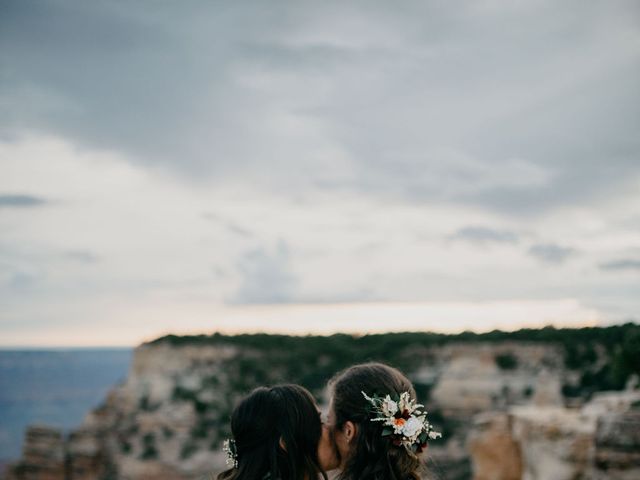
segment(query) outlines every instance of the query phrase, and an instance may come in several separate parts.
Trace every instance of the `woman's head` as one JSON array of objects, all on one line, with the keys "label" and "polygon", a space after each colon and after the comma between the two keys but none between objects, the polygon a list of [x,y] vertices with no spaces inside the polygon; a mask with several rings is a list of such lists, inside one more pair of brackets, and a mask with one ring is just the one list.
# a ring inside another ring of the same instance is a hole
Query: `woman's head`
[{"label": "woman's head", "polygon": [[280,385],[269,388],[265,387],[257,388],[241,401],[232,414],[231,427],[237,459],[237,467],[223,472],[218,479],[260,480],[268,473],[273,480],[306,480],[315,479],[320,472],[325,477],[318,460],[318,450],[323,428],[315,401],[307,390],[297,385]]},{"label": "woman's head", "polygon": [[387,396],[396,397],[407,391],[413,400],[417,397],[410,381],[397,369],[378,363],[369,363],[351,367],[336,375],[329,383],[331,396],[329,423],[340,458],[341,478],[348,480],[394,480],[419,479],[422,465],[418,457],[401,446],[394,445],[388,437],[382,435],[383,431],[382,422],[371,422],[371,405],[363,395],[383,397]]}]

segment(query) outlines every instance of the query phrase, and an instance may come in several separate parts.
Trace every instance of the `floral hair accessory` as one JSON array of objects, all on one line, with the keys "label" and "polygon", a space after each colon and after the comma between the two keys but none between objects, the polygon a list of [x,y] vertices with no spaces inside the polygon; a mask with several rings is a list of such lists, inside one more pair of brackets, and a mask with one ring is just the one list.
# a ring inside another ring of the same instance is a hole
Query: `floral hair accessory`
[{"label": "floral hair accessory", "polygon": [[370,421],[383,423],[382,437],[389,437],[392,443],[397,446],[403,446],[411,453],[420,453],[426,448],[428,439],[436,439],[442,436],[441,433],[435,431],[426,418],[427,412],[421,410],[424,406],[411,399],[409,392],[403,392],[398,398],[393,398],[389,395],[382,397],[375,395],[370,397],[365,392],[361,392],[366,400],[371,404],[370,410],[374,416]]},{"label": "floral hair accessory", "polygon": [[223,443],[223,450],[226,455],[226,464],[234,468],[238,468],[238,458],[236,446],[234,439],[226,439]]}]

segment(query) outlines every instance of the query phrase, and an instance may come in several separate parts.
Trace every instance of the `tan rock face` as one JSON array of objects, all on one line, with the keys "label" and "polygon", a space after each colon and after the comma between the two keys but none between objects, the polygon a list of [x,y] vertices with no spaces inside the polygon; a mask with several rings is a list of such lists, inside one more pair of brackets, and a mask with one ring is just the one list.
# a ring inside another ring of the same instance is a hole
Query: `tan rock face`
[{"label": "tan rock face", "polygon": [[623,413],[612,413],[604,415],[598,419],[595,440],[595,472],[601,475],[606,475],[610,478],[640,478],[640,409]]},{"label": "tan rock face", "polygon": [[22,460],[8,468],[7,480],[65,480],[65,453],[63,437],[60,430],[43,426],[30,426],[26,432]]},{"label": "tan rock face", "polygon": [[541,407],[550,406],[564,406],[564,400],[561,391],[561,384],[559,376],[546,369],[542,369],[537,376],[532,402],[536,405]]},{"label": "tan rock face", "polygon": [[[640,399],[640,391],[630,392],[609,392],[596,398],[579,411],[558,407],[529,405],[524,407],[514,407],[503,413],[483,414],[476,416],[473,430],[469,437],[468,448],[472,456],[473,476],[474,480],[549,480],[636,480],[640,478],[640,411],[634,407]],[[612,407],[607,413],[601,408],[604,404]]]},{"label": "tan rock face", "polygon": [[69,478],[75,480],[93,480],[103,478],[108,478],[109,474],[115,470],[102,442],[102,438],[98,435],[98,431],[89,429],[80,429],[70,434],[67,444],[68,468]]},{"label": "tan rock face", "polygon": [[37,427],[28,430],[22,461],[9,469],[7,480],[140,480],[150,479],[185,480],[198,479],[224,468],[224,456],[220,451],[222,441],[219,437],[222,425],[227,423],[234,401],[245,392],[228,383],[240,376],[233,359],[238,350],[229,346],[196,345],[174,346],[160,344],[141,346],[136,350],[130,374],[125,384],[115,387],[108,395],[103,405],[88,414],[82,426],[65,439],[59,430]]},{"label": "tan rock face", "polygon": [[[433,390],[431,395],[434,402],[440,405],[448,415],[472,417],[476,413],[505,408],[510,404],[528,402],[528,396],[535,390],[540,390],[539,376],[542,364],[551,365],[559,365],[561,356],[555,347],[548,346],[521,344],[516,345],[506,342],[502,344],[480,344],[466,345],[454,344],[444,347],[437,353],[437,357],[445,361],[439,376],[439,380]],[[549,390],[554,392],[554,401],[559,395],[559,381],[549,374]],[[510,361],[500,362],[501,359]]]},{"label": "tan rock face", "polygon": [[511,430],[511,417],[503,412],[485,415],[479,415],[476,421],[476,428],[469,437],[467,446],[472,458],[473,480],[521,480],[523,469],[520,447],[513,437]]},{"label": "tan rock face", "polygon": [[532,406],[524,408],[513,408],[512,413],[514,438],[522,448],[524,469],[522,478],[526,480],[539,480],[552,478],[556,480],[571,480],[584,478],[591,467],[592,461],[592,446],[595,429],[595,422],[592,418],[583,416],[580,412],[573,411],[562,408]]}]

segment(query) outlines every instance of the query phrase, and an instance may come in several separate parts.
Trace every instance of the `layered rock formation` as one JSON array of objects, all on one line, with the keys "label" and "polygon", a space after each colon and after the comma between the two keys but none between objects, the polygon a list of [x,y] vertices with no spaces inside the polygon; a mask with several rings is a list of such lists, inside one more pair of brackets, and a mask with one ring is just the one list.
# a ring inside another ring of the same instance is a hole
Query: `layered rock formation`
[{"label": "layered rock formation", "polygon": [[557,377],[561,372],[562,356],[560,349],[547,345],[507,342],[496,345],[487,343],[477,344],[455,344],[442,348],[437,357],[444,361],[438,381],[432,392],[432,400],[443,407],[446,414],[468,418],[476,413],[505,407],[512,404],[528,402],[535,389],[541,371],[552,372],[546,375]]},{"label": "layered rock formation", "polygon": [[220,446],[234,399],[243,392],[232,388],[233,382],[229,375],[237,375],[236,366],[227,364],[237,356],[237,350],[231,347],[205,346],[200,347],[186,346],[177,348],[166,345],[146,345],[138,348],[126,383],[113,389],[102,406],[88,414],[81,427],[64,439],[61,432],[50,429],[32,428],[27,433],[23,457],[17,464],[10,467],[7,480],[111,480],[115,479],[156,480],[189,480],[220,469],[224,464]]},{"label": "layered rock formation", "polygon": [[[475,428],[469,437],[469,450],[472,456],[475,480],[579,480],[626,480],[640,478],[640,391],[617,393],[608,393],[596,398],[581,409],[568,409],[560,406],[534,405],[514,407],[505,412],[486,413],[476,417]],[[615,407],[604,410],[604,406]]]},{"label": "layered rock formation", "polygon": [[80,427],[64,436],[58,431],[35,426],[27,431],[23,457],[9,468],[5,480],[200,480],[225,468],[221,444],[228,434],[230,413],[239,398],[256,386],[289,381],[305,384],[320,399],[326,380],[338,370],[354,363],[375,359],[400,366],[412,380],[437,429],[443,431],[445,439],[429,445],[429,455],[441,480],[461,480],[473,477],[479,480],[506,480],[631,478],[638,461],[637,417],[633,406],[637,399],[633,392],[597,396],[580,410],[565,408],[560,385],[581,380],[579,375],[564,368],[562,349],[557,345],[517,341],[420,344],[411,334],[396,338],[398,346],[392,348],[374,337],[368,345],[353,337],[297,339],[261,336],[239,339],[221,336],[184,338],[170,337],[137,348],[127,381],[113,389],[100,407],[89,413]]},{"label": "layered rock formation", "polygon": [[611,479],[630,480],[640,478],[640,409],[637,410],[621,413],[607,413],[598,418],[596,429],[594,445],[595,446],[593,480]]},{"label": "layered rock formation", "polygon": [[480,414],[475,420],[475,430],[471,432],[468,438],[468,448],[473,460],[474,480],[521,480],[523,469],[522,454],[519,445],[514,438],[512,432],[512,418],[506,414],[492,413],[490,414]]},{"label": "layered rock formation", "polygon": [[30,426],[26,432],[22,458],[19,463],[9,468],[6,480],[66,480],[66,469],[65,464],[66,460],[64,439],[60,431],[44,426]]}]

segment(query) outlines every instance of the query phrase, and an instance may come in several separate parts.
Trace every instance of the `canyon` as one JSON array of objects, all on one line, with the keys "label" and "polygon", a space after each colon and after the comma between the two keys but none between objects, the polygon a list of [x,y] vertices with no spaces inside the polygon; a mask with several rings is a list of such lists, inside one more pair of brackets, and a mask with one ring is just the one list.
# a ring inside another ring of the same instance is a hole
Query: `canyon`
[{"label": "canyon", "polygon": [[[621,351],[593,338],[568,356],[564,342],[539,341],[506,334],[499,339],[483,337],[464,338],[402,334],[368,338],[340,335],[332,337],[238,336],[183,337],[167,336],[136,348],[126,381],[113,387],[99,407],[87,413],[81,426],[67,433],[44,425],[32,425],[26,430],[22,457],[8,467],[3,480],[197,480],[211,477],[225,468],[222,442],[229,434],[229,416],[236,402],[255,386],[286,381],[300,383],[309,388],[325,409],[327,402],[326,381],[331,375],[351,364],[374,359],[398,366],[412,379],[432,421],[445,437],[430,444],[427,453],[428,468],[443,479],[508,480],[621,479],[640,478],[640,394],[635,373],[625,376],[626,389],[595,391],[592,378],[605,378],[603,371],[615,373],[612,353]],[[635,333],[639,327],[632,325],[626,328]]]}]

